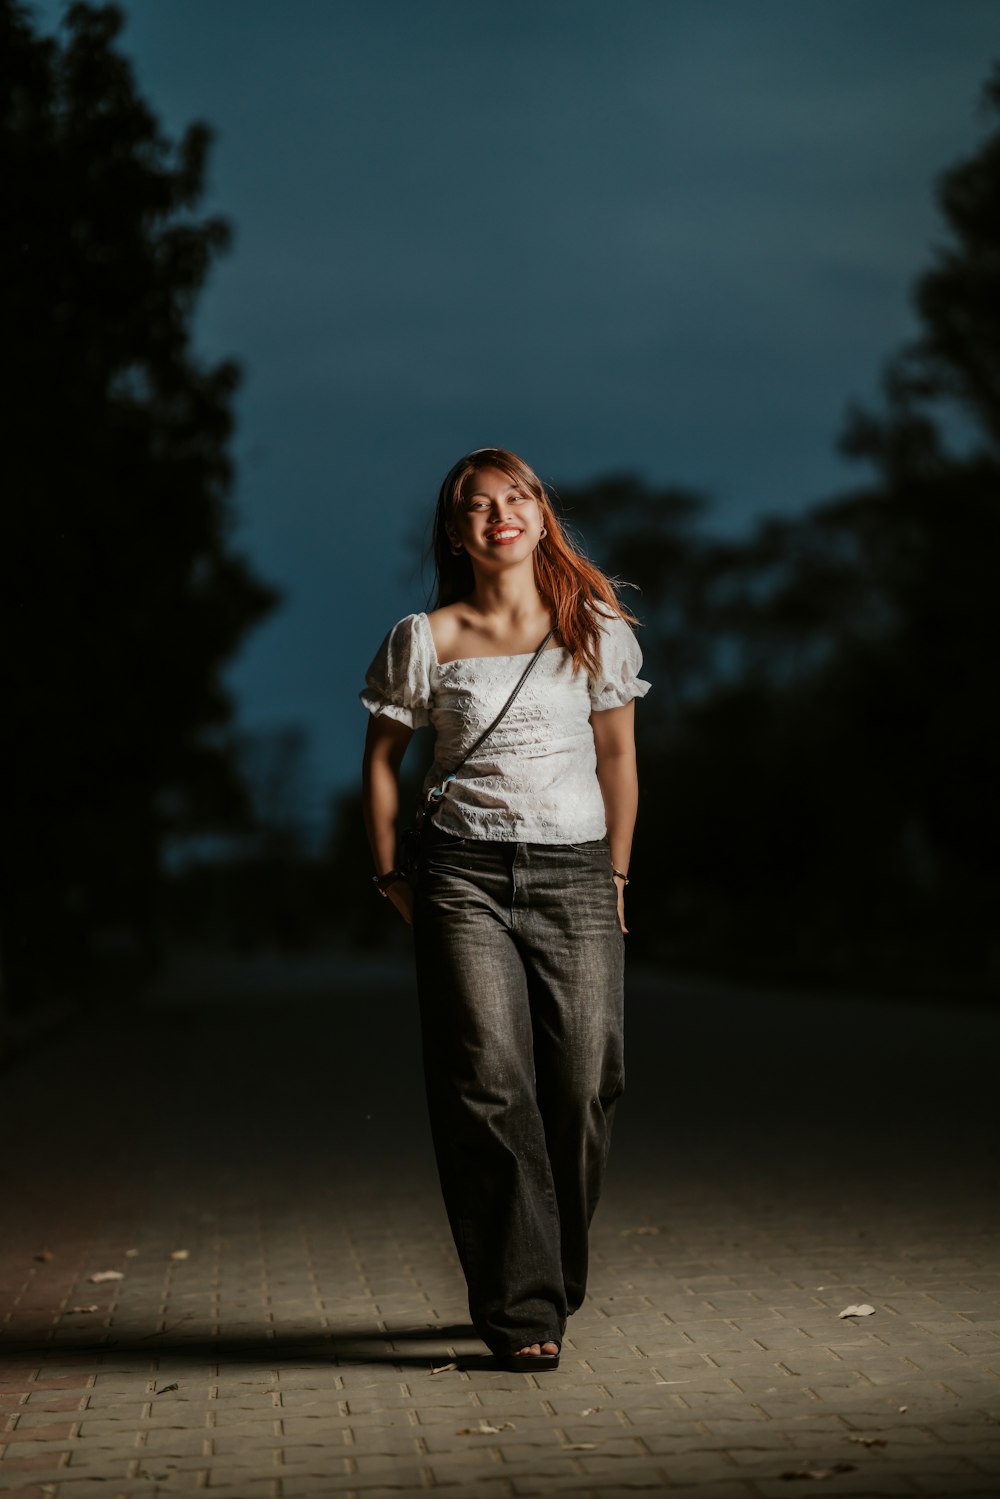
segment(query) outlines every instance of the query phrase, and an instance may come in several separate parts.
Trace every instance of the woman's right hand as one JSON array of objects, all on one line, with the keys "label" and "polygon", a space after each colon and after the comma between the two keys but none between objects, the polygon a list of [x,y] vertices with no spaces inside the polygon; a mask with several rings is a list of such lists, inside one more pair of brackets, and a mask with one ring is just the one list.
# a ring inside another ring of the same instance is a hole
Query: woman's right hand
[{"label": "woman's right hand", "polygon": [[387,897],[397,909],[405,921],[412,926],[413,922],[413,904],[414,900],[412,887],[406,878],[401,878],[393,881],[386,893]]}]

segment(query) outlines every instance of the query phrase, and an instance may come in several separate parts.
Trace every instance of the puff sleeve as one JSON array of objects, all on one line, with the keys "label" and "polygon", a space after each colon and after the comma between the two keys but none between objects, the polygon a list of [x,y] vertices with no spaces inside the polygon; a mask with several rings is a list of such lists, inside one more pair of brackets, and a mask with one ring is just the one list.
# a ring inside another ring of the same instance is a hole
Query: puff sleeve
[{"label": "puff sleeve", "polygon": [[359,694],[360,700],[373,716],[385,715],[415,729],[430,724],[429,710],[431,697],[430,679],[429,630],[422,616],[414,614],[406,617],[396,624],[382,642],[366,673],[366,686]]},{"label": "puff sleeve", "polygon": [[633,699],[645,696],[651,685],[637,676],[642,664],[642,654],[636,638],[628,624],[617,616],[608,616],[601,620],[601,669],[599,675],[590,681],[590,694],[592,711],[600,711],[623,706]]}]

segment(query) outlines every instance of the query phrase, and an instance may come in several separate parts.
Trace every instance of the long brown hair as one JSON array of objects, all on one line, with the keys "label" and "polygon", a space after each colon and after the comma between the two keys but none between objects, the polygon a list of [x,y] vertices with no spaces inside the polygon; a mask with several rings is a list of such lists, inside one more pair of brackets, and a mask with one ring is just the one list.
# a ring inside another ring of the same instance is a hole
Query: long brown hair
[{"label": "long brown hair", "polygon": [[538,590],[553,616],[556,632],[572,657],[574,672],[583,666],[590,675],[598,675],[600,663],[600,616],[616,616],[633,626],[638,621],[618,602],[616,584],[578,550],[559,520],[548,492],[530,467],[513,452],[497,447],[476,450],[460,459],[446,476],[439,491],[432,540],[436,582],[435,609],[468,597],[475,585],[471,561],[464,549],[454,554],[448,532],[463,505],[468,481],[481,470],[493,467],[506,475],[514,485],[531,494],[539,505],[546,534],[539,542],[533,554],[535,579]]}]

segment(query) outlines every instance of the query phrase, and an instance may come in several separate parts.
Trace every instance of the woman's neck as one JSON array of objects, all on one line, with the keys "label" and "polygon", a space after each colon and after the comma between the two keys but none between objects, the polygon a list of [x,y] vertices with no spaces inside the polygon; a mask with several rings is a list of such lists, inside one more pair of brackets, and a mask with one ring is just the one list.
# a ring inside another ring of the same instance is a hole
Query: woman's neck
[{"label": "woman's neck", "polygon": [[532,620],[549,612],[536,585],[532,568],[530,573],[513,572],[489,576],[478,575],[472,592],[465,601],[467,606],[485,619],[512,626]]}]

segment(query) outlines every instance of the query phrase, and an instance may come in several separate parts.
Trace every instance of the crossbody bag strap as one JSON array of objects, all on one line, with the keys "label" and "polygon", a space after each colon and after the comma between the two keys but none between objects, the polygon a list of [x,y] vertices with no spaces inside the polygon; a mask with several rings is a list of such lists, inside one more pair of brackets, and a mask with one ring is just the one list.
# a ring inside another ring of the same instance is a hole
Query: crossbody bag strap
[{"label": "crossbody bag strap", "polygon": [[440,784],[430,789],[427,794],[427,803],[432,807],[445,793],[448,786],[456,777],[458,773],[473,756],[499,725],[516,699],[526,681],[555,632],[552,628],[542,641],[522,673],[518,681],[497,715],[489,725],[479,736],[450,773],[443,778]]}]

